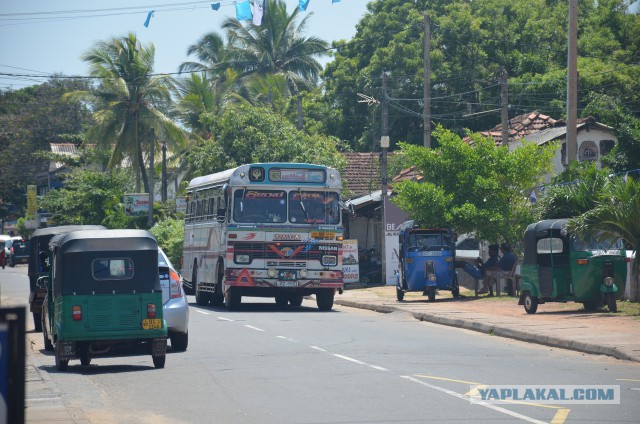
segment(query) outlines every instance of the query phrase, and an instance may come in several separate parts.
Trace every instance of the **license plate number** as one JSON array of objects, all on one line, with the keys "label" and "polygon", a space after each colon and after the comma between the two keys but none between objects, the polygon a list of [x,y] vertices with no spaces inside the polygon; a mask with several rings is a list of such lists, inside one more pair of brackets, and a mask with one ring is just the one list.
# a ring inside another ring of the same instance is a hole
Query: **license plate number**
[{"label": "license plate number", "polygon": [[297,287],[298,285],[299,284],[295,281],[277,281],[276,284],[279,287]]},{"label": "license plate number", "polygon": [[162,329],[162,320],[160,319],[143,319],[142,324],[143,329],[146,330],[158,329]]}]

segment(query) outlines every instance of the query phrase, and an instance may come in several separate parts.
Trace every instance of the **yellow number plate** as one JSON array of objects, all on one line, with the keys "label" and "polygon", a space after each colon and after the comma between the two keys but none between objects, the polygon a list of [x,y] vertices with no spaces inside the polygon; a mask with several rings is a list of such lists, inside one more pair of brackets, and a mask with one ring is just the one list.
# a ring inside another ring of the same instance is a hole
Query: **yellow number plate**
[{"label": "yellow number plate", "polygon": [[144,330],[158,329],[162,329],[162,320],[160,319],[143,319],[142,324]]}]

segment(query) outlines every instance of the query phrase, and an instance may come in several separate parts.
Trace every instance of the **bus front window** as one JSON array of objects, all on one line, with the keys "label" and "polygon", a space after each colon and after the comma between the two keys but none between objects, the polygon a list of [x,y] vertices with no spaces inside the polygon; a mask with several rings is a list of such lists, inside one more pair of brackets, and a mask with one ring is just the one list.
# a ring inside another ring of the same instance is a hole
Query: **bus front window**
[{"label": "bus front window", "polygon": [[284,223],[286,220],[286,195],[285,191],[275,190],[238,189],[234,192],[233,205],[233,218],[235,222],[248,223]]},{"label": "bus front window", "polygon": [[340,220],[339,197],[337,193],[333,192],[320,192],[302,191],[298,190],[289,192],[289,221],[292,223],[299,223],[338,224]]}]

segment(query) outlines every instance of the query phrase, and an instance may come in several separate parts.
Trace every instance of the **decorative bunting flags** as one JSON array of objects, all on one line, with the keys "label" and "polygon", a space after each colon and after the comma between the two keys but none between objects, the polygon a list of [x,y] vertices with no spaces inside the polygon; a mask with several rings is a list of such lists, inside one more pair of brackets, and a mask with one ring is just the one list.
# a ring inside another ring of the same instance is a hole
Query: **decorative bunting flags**
[{"label": "decorative bunting flags", "polygon": [[254,0],[253,7],[253,24],[257,26],[260,26],[262,22],[264,12],[265,4],[265,0]]},{"label": "decorative bunting flags", "polygon": [[144,26],[148,28],[150,21],[151,17],[155,16],[154,15],[155,10],[151,10],[153,11],[149,11],[146,19],[144,23]]},{"label": "decorative bunting flags", "polygon": [[299,0],[299,10],[302,11],[306,11],[307,8],[310,0]]},{"label": "decorative bunting flags", "polygon": [[332,0],[332,4],[338,3],[342,1],[340,0]]},{"label": "decorative bunting flags", "polygon": [[250,4],[249,0],[245,0],[237,2],[235,5],[236,9],[236,16],[237,20],[252,20],[251,4]]},{"label": "decorative bunting flags", "polygon": [[217,3],[213,3],[211,4],[211,8],[215,11],[219,10],[221,5],[219,2]]}]

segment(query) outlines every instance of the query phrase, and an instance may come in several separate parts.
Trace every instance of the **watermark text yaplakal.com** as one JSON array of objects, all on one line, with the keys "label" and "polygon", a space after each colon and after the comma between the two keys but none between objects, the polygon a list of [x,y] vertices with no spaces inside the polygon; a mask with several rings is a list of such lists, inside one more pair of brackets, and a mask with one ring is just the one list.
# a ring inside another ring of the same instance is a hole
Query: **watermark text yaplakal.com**
[{"label": "watermark text yaplakal.com", "polygon": [[620,404],[620,385],[478,385],[471,385],[469,396],[472,403],[481,402],[485,403],[498,404],[524,402],[543,404],[560,404],[564,405],[571,404]]}]

